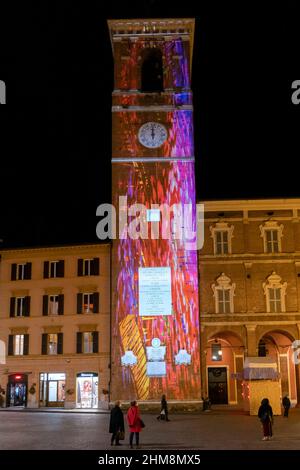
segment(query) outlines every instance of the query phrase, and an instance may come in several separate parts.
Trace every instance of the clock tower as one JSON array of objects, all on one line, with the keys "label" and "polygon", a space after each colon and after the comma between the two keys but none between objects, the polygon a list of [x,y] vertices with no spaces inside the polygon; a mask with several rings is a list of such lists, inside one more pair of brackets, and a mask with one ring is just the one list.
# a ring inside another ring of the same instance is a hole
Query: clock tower
[{"label": "clock tower", "polygon": [[110,400],[158,401],[164,393],[168,400],[198,402],[200,398],[200,364],[197,249],[191,235],[196,233],[196,208],[195,191],[192,94],[190,87],[194,26],[194,19],[133,19],[108,21],[114,57],[114,88],[112,96],[112,202],[116,210],[117,219],[116,236],[112,246],[111,311],[111,371]]}]

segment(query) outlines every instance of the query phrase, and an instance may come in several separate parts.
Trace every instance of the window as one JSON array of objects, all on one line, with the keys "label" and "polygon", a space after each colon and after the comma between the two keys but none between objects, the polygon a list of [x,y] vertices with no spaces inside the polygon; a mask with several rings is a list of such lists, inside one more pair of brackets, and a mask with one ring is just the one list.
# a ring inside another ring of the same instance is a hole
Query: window
[{"label": "window", "polygon": [[15,335],[14,338],[14,355],[23,355],[24,353],[24,335]]},{"label": "window", "polygon": [[219,343],[213,343],[212,346],[211,351],[211,355],[212,361],[221,361],[222,359],[222,351],[221,344]]},{"label": "window", "polygon": [[90,258],[86,259],[78,259],[78,276],[84,276],[99,275],[99,258]]},{"label": "window", "polygon": [[77,335],[77,353],[98,353],[98,338],[99,336],[97,331],[92,331],[94,332],[78,332]]},{"label": "window", "polygon": [[214,225],[210,227],[211,235],[213,239],[214,249],[214,255],[224,255],[231,254],[232,250],[232,246],[231,240],[232,242],[234,226],[229,226],[228,223],[219,222]]},{"label": "window", "polygon": [[222,289],[218,289],[217,291],[218,297],[218,313],[229,313],[231,312],[230,303],[230,288],[224,289],[226,288]]},{"label": "window", "polygon": [[235,283],[232,283],[230,278],[223,273],[216,279],[216,283],[212,285],[213,294],[215,298],[215,309],[216,313],[226,314],[234,312],[234,305],[233,300],[235,288]]},{"label": "window", "polygon": [[58,260],[60,261],[54,260],[56,261],[45,261],[44,264],[44,279],[49,278],[57,278],[64,277],[64,260]]},{"label": "window", "polygon": [[26,296],[18,297],[12,297],[10,300],[10,317],[18,317],[29,316],[30,312],[30,297]]},{"label": "window", "polygon": [[53,294],[49,295],[44,295],[43,298],[43,315],[63,315],[64,311],[64,295],[62,294]]},{"label": "window", "polygon": [[159,93],[163,91],[163,72],[162,53],[160,49],[154,48],[146,48],[143,52],[141,72],[141,91],[148,93]]},{"label": "window", "polygon": [[11,280],[27,280],[31,279],[31,268],[32,264],[30,263],[15,263],[11,265]]},{"label": "window", "polygon": [[58,342],[57,334],[49,334],[48,337],[48,351],[47,351],[49,355],[57,354],[57,340]]},{"label": "window", "polygon": [[78,293],[77,296],[77,312],[78,314],[89,313],[99,313],[99,295],[98,291],[93,293]]},{"label": "window", "polygon": [[63,333],[45,333],[43,334],[42,335],[42,354],[45,355],[50,355],[63,354]]},{"label": "window", "polygon": [[261,237],[263,238],[264,248],[264,253],[277,253],[281,252],[281,239],[283,235],[283,225],[278,225],[278,221],[267,221],[265,224],[260,226]]},{"label": "window", "polygon": [[28,355],[29,351],[29,335],[27,334],[19,334],[15,335],[9,335],[8,342],[8,355],[13,355],[17,356]]},{"label": "window", "polygon": [[258,352],[258,356],[261,357],[265,357],[267,356],[267,352],[266,345],[265,341],[261,340],[259,341]]},{"label": "window", "polygon": [[266,297],[266,308],[268,313],[280,313],[285,312],[285,297],[286,293],[287,283],[282,283],[281,277],[274,272],[267,278],[266,283],[263,283],[263,287],[264,293]]}]

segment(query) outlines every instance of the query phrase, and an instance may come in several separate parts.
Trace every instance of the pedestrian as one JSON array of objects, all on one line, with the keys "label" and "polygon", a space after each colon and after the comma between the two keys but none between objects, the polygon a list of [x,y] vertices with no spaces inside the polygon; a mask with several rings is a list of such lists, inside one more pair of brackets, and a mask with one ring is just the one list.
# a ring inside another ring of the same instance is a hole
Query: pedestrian
[{"label": "pedestrian", "polygon": [[123,445],[119,442],[120,438],[124,438],[122,434],[122,432],[124,436],[125,429],[124,424],[124,418],[123,413],[121,409],[121,405],[120,401],[116,401],[114,406],[111,411],[110,418],[109,431],[112,435],[111,440],[111,445],[113,445],[115,440],[117,446]]},{"label": "pedestrian", "polygon": [[129,439],[130,448],[133,448],[133,440],[135,434],[136,445],[138,449],[139,447],[139,434],[144,426],[144,424],[140,417],[140,414],[138,406],[136,401],[132,401],[127,413],[127,419],[130,431],[130,441]]},{"label": "pedestrian", "polygon": [[291,403],[289,398],[287,394],[283,399],[282,402],[284,409],[284,417],[288,417],[290,406],[291,408]]},{"label": "pedestrian", "polygon": [[160,415],[156,418],[159,420],[163,420],[170,421],[168,417],[168,404],[166,399],[166,395],[162,395],[161,402],[161,408]]},{"label": "pedestrian", "polygon": [[269,403],[269,400],[266,398],[264,398],[261,403],[261,405],[258,411],[258,417],[259,417],[262,424],[263,432],[263,439],[261,440],[270,440],[272,437],[273,413],[272,408]]}]

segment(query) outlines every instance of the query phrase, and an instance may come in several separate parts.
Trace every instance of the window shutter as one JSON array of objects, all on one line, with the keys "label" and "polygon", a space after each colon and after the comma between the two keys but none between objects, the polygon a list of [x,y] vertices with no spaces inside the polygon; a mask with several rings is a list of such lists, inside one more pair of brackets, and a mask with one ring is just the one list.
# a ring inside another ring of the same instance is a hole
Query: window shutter
[{"label": "window shutter", "polygon": [[47,355],[47,341],[48,337],[47,333],[43,333],[42,336],[42,345],[41,354],[43,355]]},{"label": "window shutter", "polygon": [[64,313],[64,295],[62,294],[61,293],[58,297],[58,315],[63,315]]},{"label": "window shutter", "polygon": [[83,259],[78,259],[78,276],[83,276]]},{"label": "window shutter", "polygon": [[90,274],[95,275],[99,275],[99,258],[94,258],[92,264],[92,273]]},{"label": "window shutter", "polygon": [[58,263],[57,270],[57,277],[64,277],[64,260],[60,260]]},{"label": "window shutter", "polygon": [[12,281],[16,280],[16,276],[17,266],[15,263],[11,265],[11,279]]},{"label": "window shutter", "polygon": [[43,316],[47,316],[48,314],[48,295],[43,295]]},{"label": "window shutter", "polygon": [[30,280],[31,279],[32,271],[32,264],[33,263],[29,262],[27,263],[26,263],[25,267],[25,271],[24,275],[25,274],[24,278],[27,280]]},{"label": "window shutter", "polygon": [[26,317],[30,316],[30,300],[31,300],[29,296],[26,296],[24,300],[24,316],[26,316]]},{"label": "window shutter", "polygon": [[76,352],[78,353],[82,353],[82,332],[77,332],[77,341]]},{"label": "window shutter", "polygon": [[45,261],[44,264],[44,279],[50,278],[49,277],[49,261]]},{"label": "window shutter", "polygon": [[78,293],[77,296],[77,314],[82,314],[83,302],[83,295],[82,293]]},{"label": "window shutter", "polygon": [[25,334],[24,337],[24,346],[23,353],[24,355],[28,355],[29,353],[29,334]]},{"label": "window shutter", "polygon": [[14,317],[15,315],[15,301],[16,301],[15,297],[11,297],[10,302],[10,317]]},{"label": "window shutter", "polygon": [[57,353],[59,354],[63,354],[63,333],[58,333],[57,336],[58,341],[57,346]]},{"label": "window shutter", "polygon": [[14,354],[13,347],[14,341],[14,337],[13,335],[9,335],[8,340],[8,355],[12,355]]},{"label": "window shutter", "polygon": [[99,313],[99,294],[100,293],[97,292],[93,293],[93,313]]},{"label": "window shutter", "polygon": [[92,333],[93,337],[93,353],[98,353],[98,336],[99,336],[97,331]]}]

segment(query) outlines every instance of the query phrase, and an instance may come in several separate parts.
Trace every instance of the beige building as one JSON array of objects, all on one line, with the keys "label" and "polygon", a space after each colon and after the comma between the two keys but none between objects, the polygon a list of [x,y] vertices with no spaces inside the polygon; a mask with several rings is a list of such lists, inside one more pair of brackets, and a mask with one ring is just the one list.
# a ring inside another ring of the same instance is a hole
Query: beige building
[{"label": "beige building", "polygon": [[300,402],[299,366],[294,358],[296,352],[294,341],[300,339],[300,199],[275,199],[271,200],[249,200],[211,201],[205,202],[205,237],[204,246],[199,254],[200,300],[202,394],[208,394],[214,403],[240,404],[247,393],[242,378],[245,358],[256,356],[276,361],[280,377],[281,397],[288,393],[293,405]]},{"label": "beige building", "polygon": [[32,407],[59,406],[70,408],[96,408],[107,407],[109,382],[110,327],[110,244],[67,246],[45,248],[1,250],[0,277],[0,381],[6,406],[25,406]]}]

